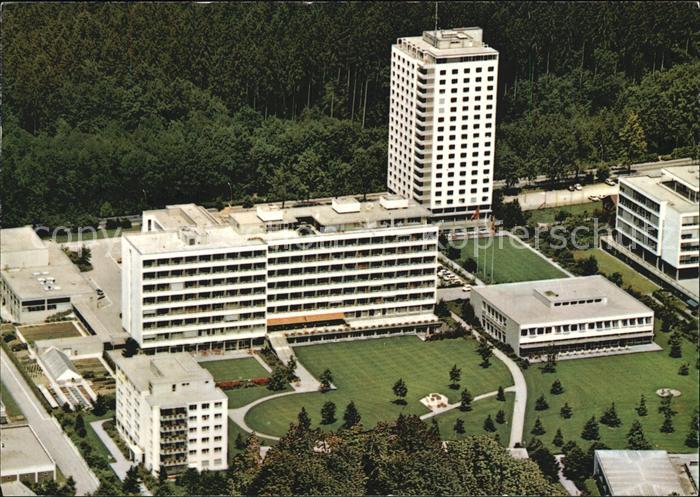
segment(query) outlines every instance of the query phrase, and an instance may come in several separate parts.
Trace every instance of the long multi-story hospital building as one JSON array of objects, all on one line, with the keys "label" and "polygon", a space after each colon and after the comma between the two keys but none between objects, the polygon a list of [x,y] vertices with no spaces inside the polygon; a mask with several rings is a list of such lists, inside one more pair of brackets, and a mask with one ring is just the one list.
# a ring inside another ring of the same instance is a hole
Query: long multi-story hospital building
[{"label": "long multi-story hospital building", "polygon": [[616,220],[616,235],[618,240],[650,264],[676,279],[697,279],[700,256],[700,217],[698,213],[700,194],[700,167],[696,166],[678,166],[620,179],[620,189]]},{"label": "long multi-story hospital building", "polygon": [[146,351],[166,351],[245,348],[260,345],[268,332],[285,331],[290,343],[376,334],[425,332],[432,333],[440,324],[433,312],[436,299],[437,227],[429,223],[430,212],[414,201],[387,194],[377,201],[361,202],[351,197],[288,208],[271,205],[225,210],[216,214],[191,204],[144,212],[141,233],[122,236],[122,325]]},{"label": "long multi-story hospital building", "polygon": [[430,210],[433,220],[449,222],[483,218],[491,211],[494,165],[498,52],[483,42],[481,27],[425,31],[422,36],[400,38],[392,48],[390,110],[388,156],[388,190],[415,200]]}]

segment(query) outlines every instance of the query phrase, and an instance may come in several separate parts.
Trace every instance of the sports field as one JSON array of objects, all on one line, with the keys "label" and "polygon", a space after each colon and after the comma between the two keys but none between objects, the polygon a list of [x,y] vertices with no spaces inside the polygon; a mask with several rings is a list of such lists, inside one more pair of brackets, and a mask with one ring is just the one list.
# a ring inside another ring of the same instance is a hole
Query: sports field
[{"label": "sports field", "polygon": [[[355,402],[365,427],[372,427],[380,420],[393,420],[401,413],[423,414],[429,411],[418,401],[429,393],[441,393],[447,395],[452,403],[458,401],[460,390],[449,389],[449,370],[455,363],[462,371],[461,388],[468,388],[473,396],[496,390],[499,385],[506,387],[513,383],[507,368],[498,360],[492,357],[490,368],[480,368],[481,357],[476,353],[476,342],[472,339],[458,339],[424,342],[412,336],[296,347],[294,351],[303,365],[317,378],[327,368],[331,370],[337,390],[325,393],[310,393],[286,396],[265,402],[252,409],[246,417],[246,423],[257,432],[278,436],[284,434],[303,406],[308,411],[314,426],[320,424],[320,409],[324,402],[332,400],[337,406],[336,422],[325,426],[334,430],[340,426],[346,405],[351,401]],[[408,389],[405,405],[395,404],[392,386],[400,377],[406,382]]]},{"label": "sports field", "polygon": [[[558,361],[555,373],[543,373],[537,364],[524,371],[528,387],[528,403],[524,437],[529,438],[536,416],[540,417],[547,434],[538,437],[550,446],[557,428],[561,428],[565,440],[573,439],[585,449],[590,443],[580,438],[584,423],[592,416],[600,417],[614,400],[622,424],[619,428],[612,428],[600,424],[601,442],[614,449],[626,449],[626,435],[634,420],[639,420],[643,427],[647,440],[656,448],[674,452],[691,452],[695,450],[685,446],[684,441],[688,433],[693,411],[698,405],[698,371],[696,367],[696,354],[693,344],[683,339],[683,358],[670,358],[667,349],[668,334],[658,333],[655,341],[664,347],[663,351],[604,357]],[[675,388],[682,394],[671,402],[678,413],[673,419],[674,433],[660,433],[663,417],[657,410],[661,399],[655,393],[658,388]],[[638,416],[635,409],[643,393],[645,397],[648,410],[648,416]],[[550,408],[541,412],[534,409],[536,400],[541,394],[545,395]],[[566,419],[560,417],[559,410],[566,401],[573,409],[573,417]],[[551,385],[556,379],[560,380],[565,390],[561,395],[550,394]],[[687,377],[679,375],[678,370],[682,363],[690,363],[690,373]]]},{"label": "sports field", "polygon": [[567,277],[565,273],[548,261],[532,251],[520,241],[514,238],[505,236],[491,238],[469,239],[455,242],[462,244],[459,263],[463,266],[466,259],[473,258],[477,264],[477,277],[486,283],[505,283]]}]

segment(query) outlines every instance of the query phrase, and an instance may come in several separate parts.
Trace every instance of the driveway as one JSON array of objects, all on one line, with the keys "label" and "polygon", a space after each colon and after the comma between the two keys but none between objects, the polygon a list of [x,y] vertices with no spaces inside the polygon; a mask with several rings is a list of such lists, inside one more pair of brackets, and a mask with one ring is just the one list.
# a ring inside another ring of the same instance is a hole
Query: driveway
[{"label": "driveway", "polygon": [[[512,388],[515,393],[514,409],[513,412],[509,448],[514,447],[516,443],[522,443],[527,399],[527,387],[524,376],[516,363],[504,353],[495,347],[493,349],[494,356],[503,362],[509,370],[515,384]],[[480,335],[455,313],[451,313],[452,317],[458,322],[464,325],[467,329],[471,329],[473,335],[479,337]]]},{"label": "driveway", "polygon": [[82,495],[95,492],[99,485],[98,479],[90,469],[76,448],[61,428],[57,420],[48,414],[6,353],[0,349],[0,371],[3,381],[25,416],[29,424],[33,428],[62,473],[67,476],[72,476],[76,483],[76,495]]},{"label": "driveway", "polygon": [[121,251],[121,237],[113,237],[79,243],[75,242],[63,244],[75,250],[81,246],[88,246],[91,251],[91,261],[93,269],[82,274],[94,289],[102,289],[106,297],[97,301],[97,306],[92,308],[95,316],[108,331],[116,337],[127,337],[126,332],[122,332],[122,328],[120,315],[121,309],[121,268],[117,261],[120,257]]}]

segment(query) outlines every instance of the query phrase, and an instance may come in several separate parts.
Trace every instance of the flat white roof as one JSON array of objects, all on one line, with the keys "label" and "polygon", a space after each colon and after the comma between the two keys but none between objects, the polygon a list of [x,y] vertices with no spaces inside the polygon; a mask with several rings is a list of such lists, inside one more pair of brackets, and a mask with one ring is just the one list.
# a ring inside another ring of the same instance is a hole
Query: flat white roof
[{"label": "flat white roof", "polygon": [[115,363],[121,368],[132,383],[141,391],[146,390],[150,383],[166,383],[193,382],[209,380],[213,383],[213,377],[210,372],[200,366],[194,358],[187,352],[153,355],[141,354],[126,358],[119,353],[114,351],[111,355]]},{"label": "flat white roof", "polygon": [[611,495],[616,496],[653,496],[670,495],[674,493],[678,495],[687,495],[680,483],[679,476],[672,464],[666,451],[660,450],[596,450],[595,455],[598,465],[608,484]]},{"label": "flat white roof", "polygon": [[40,442],[33,430],[27,425],[11,425],[0,429],[0,456],[2,463],[0,467],[0,475],[5,475],[41,471],[51,471],[55,470],[55,464]]},{"label": "flat white roof", "polygon": [[207,249],[228,248],[245,245],[251,245],[262,244],[262,242],[238,234],[232,226],[215,226],[199,229],[199,235],[192,234],[196,237],[202,235],[198,242],[191,246],[182,235],[181,230],[189,228],[189,226],[170,231],[154,232],[145,232],[130,234],[125,234],[122,238],[132,245],[137,251],[143,255],[155,254],[180,251],[195,251]]},{"label": "flat white roof", "polygon": [[[471,287],[472,291],[480,295],[501,312],[521,325],[536,325],[554,322],[578,320],[590,318],[611,318],[631,315],[652,314],[652,310],[601,275],[584,277],[566,278]],[[558,303],[601,299],[601,302],[570,305],[553,305]]]},{"label": "flat white roof", "polygon": [[[48,244],[49,266],[40,266],[3,270],[1,272],[3,278],[14,293],[22,300],[41,299],[93,294],[94,290],[81,275],[79,270],[70,260],[63,251],[53,244]],[[47,284],[46,280],[52,279],[51,283]]]},{"label": "flat white roof", "polygon": [[698,213],[699,204],[691,202],[689,199],[672,190],[663,184],[665,182],[676,180],[689,185],[697,191],[699,187],[698,175],[700,172],[700,166],[690,166],[685,165],[664,168],[660,170],[654,170],[644,174],[621,178],[620,181],[629,185],[633,188],[642,192],[658,202],[667,202],[667,206],[680,213]]},{"label": "flat white roof", "polygon": [[4,253],[17,251],[21,251],[41,249],[45,249],[44,243],[30,226],[22,226],[24,227],[8,228],[0,230],[0,251]]},{"label": "flat white roof", "polygon": [[437,34],[434,30],[424,31],[421,36],[401,37],[398,42],[404,41],[408,43],[416,49],[427,53],[436,58],[440,58],[465,56],[485,54],[498,54],[498,51],[490,47],[482,41],[483,30],[478,27],[465,28],[438,29]]}]

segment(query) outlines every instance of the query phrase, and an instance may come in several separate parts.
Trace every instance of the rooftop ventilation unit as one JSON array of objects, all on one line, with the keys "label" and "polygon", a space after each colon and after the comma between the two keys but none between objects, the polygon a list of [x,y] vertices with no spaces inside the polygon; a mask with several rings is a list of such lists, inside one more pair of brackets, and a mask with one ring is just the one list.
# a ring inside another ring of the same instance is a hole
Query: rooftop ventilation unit
[{"label": "rooftop ventilation unit", "polygon": [[276,221],[283,221],[283,211],[276,206],[258,206],[256,211],[258,218],[265,222]]},{"label": "rooftop ventilation unit", "polygon": [[340,214],[360,212],[361,208],[361,204],[355,198],[349,197],[345,197],[343,198],[333,198],[332,202],[332,206],[335,211]]},{"label": "rooftop ventilation unit", "polygon": [[385,195],[380,198],[380,203],[385,209],[390,210],[403,209],[408,207],[408,199],[398,195]]}]

